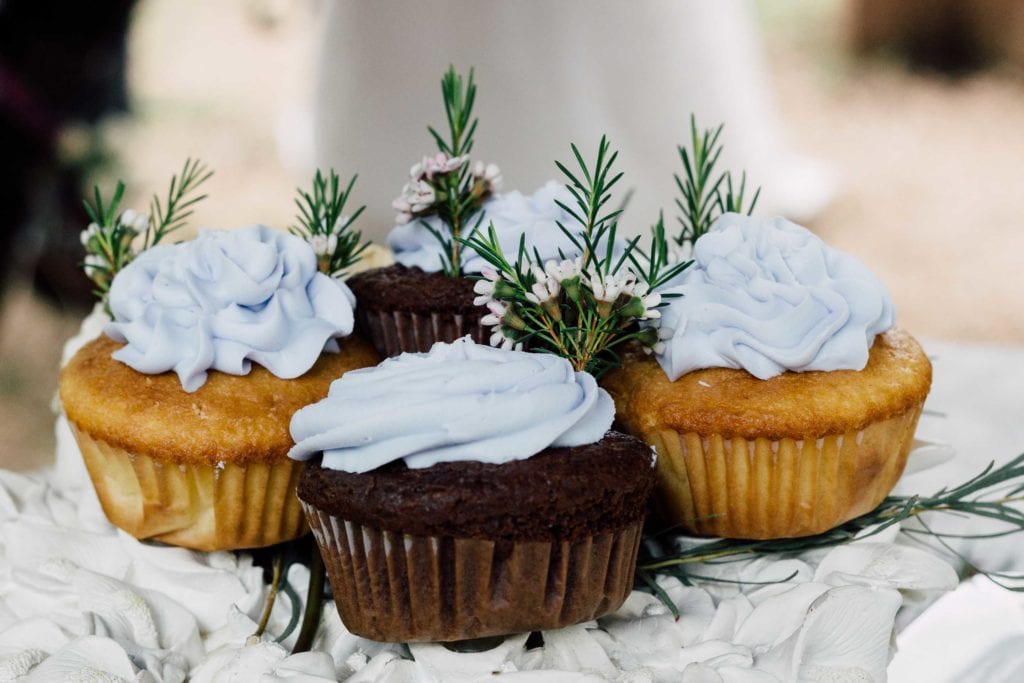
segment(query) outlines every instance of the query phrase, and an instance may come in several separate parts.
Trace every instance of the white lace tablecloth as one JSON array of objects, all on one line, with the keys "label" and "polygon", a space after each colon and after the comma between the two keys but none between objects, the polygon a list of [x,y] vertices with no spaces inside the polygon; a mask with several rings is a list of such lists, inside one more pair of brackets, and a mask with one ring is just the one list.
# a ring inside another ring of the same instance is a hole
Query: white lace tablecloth
[{"label": "white lace tablecloth", "polygon": [[[279,596],[264,637],[252,638],[266,593],[261,571],[246,554],[202,553],[141,543],[111,526],[101,512],[66,424],[57,420],[58,456],[55,468],[29,476],[0,470],[0,681],[333,681],[406,683],[491,681],[748,682],[813,680],[883,681],[898,642],[908,643],[892,665],[894,680],[950,680],[961,672],[935,666],[925,627],[932,622],[935,634],[960,613],[942,599],[893,640],[900,607],[926,604],[957,586],[957,575],[948,561],[898,538],[896,529],[839,548],[782,559],[699,566],[693,572],[734,581],[769,582],[793,575],[789,582],[758,585],[712,582],[689,587],[666,577],[660,584],[683,613],[678,620],[654,597],[635,591],[617,613],[593,622],[543,634],[543,647],[526,648],[526,635],[509,637],[493,650],[458,654],[439,644],[388,645],[349,635],[330,604],[324,611],[313,652],[289,656],[295,634],[275,644],[293,612],[286,593]],[[939,346],[937,369],[964,367],[965,375],[938,372],[929,408],[946,414],[945,419],[924,419],[921,429],[958,446],[962,455],[944,465],[905,477],[903,488],[960,481],[991,459],[1006,460],[1024,445],[1021,421],[1009,423],[1013,396],[969,391],[976,381],[1002,382],[1010,393],[1023,384],[1024,351]],[[967,549],[1004,568],[1013,566],[1021,553],[1007,540]],[[1006,592],[1005,609],[1021,613],[998,624],[1010,644],[1024,640],[1024,607]],[[292,566],[288,580],[302,596],[309,576],[303,566]],[[956,657],[957,643],[944,643],[945,656]],[[923,679],[912,675],[930,665],[935,673]],[[969,651],[956,661],[973,671]],[[1002,364],[1017,359],[1016,377]],[[978,439],[988,439],[982,453],[963,449],[979,447]],[[991,362],[990,375],[978,375]]]}]

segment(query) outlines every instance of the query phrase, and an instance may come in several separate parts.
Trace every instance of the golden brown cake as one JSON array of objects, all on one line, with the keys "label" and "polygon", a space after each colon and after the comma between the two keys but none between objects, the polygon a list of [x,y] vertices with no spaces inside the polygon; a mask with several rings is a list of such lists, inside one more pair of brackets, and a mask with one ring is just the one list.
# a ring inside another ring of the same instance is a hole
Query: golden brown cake
[{"label": "golden brown cake", "polygon": [[196,392],[187,393],[174,373],[143,375],[110,355],[123,345],[104,336],[89,343],[72,358],[61,374],[60,396],[102,506],[111,522],[136,537],[152,539],[201,550],[214,550],[266,546],[301,536],[307,529],[294,491],[302,465],[286,456],[292,444],[288,424],[296,409],[325,397],[331,382],[349,370],[374,365],[379,359],[369,344],[355,337],[339,339],[340,353],[324,353],[310,370],[296,379],[281,379],[255,363],[248,375],[238,376],[214,371]]},{"label": "golden brown cake", "polygon": [[921,410],[931,384],[931,365],[918,343],[907,333],[895,328],[876,337],[865,369],[784,373],[763,381],[740,369],[714,368],[691,371],[672,382],[654,359],[640,358],[608,374],[601,383],[615,399],[618,423],[624,431],[642,437],[658,451],[657,508],[666,521],[700,535],[759,539],[804,536],[823,532],[876,507],[890,491],[903,470]]}]

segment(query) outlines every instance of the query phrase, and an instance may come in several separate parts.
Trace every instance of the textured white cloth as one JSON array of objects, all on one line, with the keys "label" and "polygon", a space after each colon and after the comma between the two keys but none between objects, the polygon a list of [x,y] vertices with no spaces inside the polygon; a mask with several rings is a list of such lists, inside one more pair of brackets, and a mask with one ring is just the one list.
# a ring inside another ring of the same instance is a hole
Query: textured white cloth
[{"label": "textured white cloth", "polygon": [[[409,660],[400,646],[376,643],[348,634],[331,605],[325,609],[313,653],[288,656],[295,632],[280,645],[272,641],[288,622],[291,611],[287,594],[279,595],[265,638],[251,639],[266,591],[261,572],[246,554],[202,553],[141,543],[112,527],[102,516],[67,425],[58,420],[59,458],[54,470],[32,476],[0,472],[0,681],[26,674],[27,680],[178,681],[351,681],[355,682],[584,681],[783,681],[857,675],[862,680],[884,680],[896,612],[905,600],[956,586],[954,569],[930,553],[892,543],[895,532],[822,553],[776,561],[765,560],[695,567],[695,572],[731,581],[768,582],[795,575],[788,583],[744,586],[712,582],[689,588],[673,578],[659,581],[683,614],[678,620],[653,596],[635,591],[617,613],[597,621],[545,634],[543,648],[525,649],[526,635],[508,637],[500,646],[482,653],[456,653],[439,644],[411,644]],[[292,567],[288,581],[304,596],[309,573],[301,566]]]},{"label": "textured white cloth", "polygon": [[[288,656],[295,634],[278,644],[273,641],[291,617],[288,595],[280,594],[264,639],[251,639],[266,591],[261,572],[246,554],[202,553],[141,543],[112,527],[103,516],[65,420],[57,419],[58,455],[54,468],[29,476],[0,470],[0,681],[195,681],[447,683],[487,682],[751,682],[812,680],[885,681],[897,609],[927,601],[957,585],[952,567],[931,553],[897,541],[897,529],[843,547],[793,557],[696,566],[693,573],[727,580],[686,587],[673,578],[659,581],[683,614],[677,621],[653,596],[635,591],[619,611],[600,620],[544,634],[544,647],[525,649],[526,636],[512,636],[486,653],[456,653],[438,644],[388,645],[348,634],[331,605],[325,608],[313,652]],[[961,482],[990,457],[1004,462],[1024,445],[1024,426],[1010,422],[1019,403],[1024,350],[945,344],[925,344],[938,354],[935,390],[928,406],[948,413],[923,420],[925,434],[945,431],[964,454],[939,467],[906,476],[901,486],[930,493],[937,483]],[[920,617],[919,637],[907,628],[907,652],[896,661],[897,681],[917,681],[916,672],[933,672],[925,680],[1015,681],[1015,656],[1024,637],[1021,600],[984,588],[959,600],[959,589]],[[967,547],[980,563],[993,560],[1012,567],[1021,557],[1012,540]],[[942,654],[958,667],[937,667],[929,638],[943,638]],[[309,573],[295,565],[287,578],[303,597]],[[951,622],[960,636],[977,626],[986,638],[948,638]],[[82,337],[96,336],[98,312],[84,323]],[[988,656],[989,669],[977,669],[977,656]],[[930,458],[923,449],[910,460]]]}]

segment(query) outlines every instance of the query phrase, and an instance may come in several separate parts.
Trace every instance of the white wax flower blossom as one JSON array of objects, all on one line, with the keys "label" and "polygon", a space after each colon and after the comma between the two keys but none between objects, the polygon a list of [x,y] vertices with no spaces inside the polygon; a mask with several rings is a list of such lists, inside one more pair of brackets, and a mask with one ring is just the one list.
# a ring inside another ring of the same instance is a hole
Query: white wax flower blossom
[{"label": "white wax flower blossom", "polygon": [[635,276],[631,273],[620,275],[612,273],[605,276],[599,274],[590,276],[589,281],[590,287],[596,300],[602,302],[611,303],[615,302],[624,291],[629,288],[631,294],[633,284],[635,280]]},{"label": "white wax flower blossom", "polygon": [[487,303],[487,307],[491,314],[486,315],[481,318],[481,324],[491,326],[500,326],[503,317],[507,311],[507,307],[499,302],[493,300]]},{"label": "white wax flower blossom", "polygon": [[662,298],[660,293],[656,292],[647,293],[647,284],[639,283],[634,289],[633,294],[641,299],[645,309],[645,313],[641,316],[641,320],[649,320],[660,319],[661,313],[656,309],[660,306]]},{"label": "white wax flower blossom", "polygon": [[497,347],[503,350],[522,350],[523,346],[521,343],[517,343],[511,338],[505,335],[504,331],[500,327],[496,327],[492,333],[490,339],[491,346]]},{"label": "white wax flower blossom", "polygon": [[309,243],[313,250],[318,256],[333,255],[337,247],[337,237],[334,233],[329,235],[314,235],[309,238]]},{"label": "white wax flower blossom", "polygon": [[582,266],[582,258],[578,257],[575,259],[566,259],[561,261],[553,260],[546,261],[544,269],[546,274],[560,283],[578,276],[581,274]]},{"label": "white wax flower blossom", "polygon": [[137,233],[142,233],[149,227],[149,218],[148,214],[137,212],[130,208],[123,210],[119,218],[119,222],[122,226],[127,227],[133,230]]},{"label": "white wax flower blossom", "polygon": [[462,167],[468,160],[468,155],[454,157],[450,157],[442,151],[433,156],[425,156],[421,162],[413,165],[410,171],[410,178],[414,181],[425,179],[432,179],[436,175],[444,175],[452,172]]},{"label": "white wax flower blossom", "polygon": [[486,184],[492,193],[496,192],[500,189],[503,179],[500,168],[495,164],[478,161],[473,165],[472,174],[474,178]]},{"label": "white wax flower blossom", "polygon": [[86,268],[99,269],[110,267],[107,261],[103,256],[96,254],[87,254],[84,259],[84,265]]},{"label": "white wax flower blossom", "polygon": [[496,282],[502,277],[495,269],[489,267],[485,267],[480,271],[483,278],[477,281],[474,285],[474,292],[479,295],[474,300],[474,305],[481,306],[486,305],[493,300]]},{"label": "white wax flower blossom", "polygon": [[534,304],[540,305],[546,302],[554,300],[559,296],[560,290],[560,284],[557,279],[546,274],[545,270],[535,265],[532,271],[536,281],[532,287],[530,292],[526,294],[526,298]]},{"label": "white wax flower blossom", "polygon": [[99,233],[99,225],[92,221],[87,227],[87,228],[80,233],[80,241],[83,246],[88,246],[89,241]]},{"label": "white wax flower blossom", "polygon": [[399,212],[395,219],[398,224],[409,222],[413,214],[422,212],[428,209],[436,200],[434,188],[425,180],[420,179],[411,181],[403,186],[401,196],[392,202],[392,207]]}]

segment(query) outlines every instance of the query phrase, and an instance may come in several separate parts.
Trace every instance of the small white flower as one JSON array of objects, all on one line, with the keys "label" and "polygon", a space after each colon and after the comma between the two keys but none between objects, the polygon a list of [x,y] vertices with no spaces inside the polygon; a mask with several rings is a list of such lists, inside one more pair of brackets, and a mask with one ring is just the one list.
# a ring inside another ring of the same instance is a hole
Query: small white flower
[{"label": "small white flower", "polygon": [[657,309],[661,302],[661,295],[656,292],[652,292],[645,295],[641,295],[640,298],[645,308],[644,315],[640,318],[643,320],[660,319],[661,313]]},{"label": "small white flower", "polygon": [[309,242],[314,252],[318,256],[324,256],[333,255],[337,246],[337,236],[333,234],[329,235],[318,234],[310,237]]},{"label": "small white flower", "polygon": [[496,192],[500,189],[503,179],[501,171],[497,165],[492,163],[486,164],[482,161],[476,161],[472,169],[472,175],[478,181],[486,184],[490,192]]},{"label": "small white flower", "polygon": [[122,226],[127,227],[133,230],[137,233],[142,233],[148,228],[149,222],[149,218],[148,214],[137,212],[129,207],[123,211],[119,217],[119,222]]},{"label": "small white flower", "polygon": [[546,262],[544,267],[546,274],[560,283],[564,281],[580,275],[582,266],[582,259],[578,257],[572,261],[567,259],[562,261],[550,260]]},{"label": "small white flower", "polygon": [[402,194],[392,202],[392,207],[397,211],[396,222],[401,223],[409,222],[413,214],[420,213],[428,209],[435,203],[436,199],[434,188],[425,180],[413,180],[403,186]]},{"label": "small white flower", "polygon": [[526,298],[534,304],[540,305],[553,300],[559,296],[561,290],[559,281],[553,277],[546,275],[545,271],[535,266],[533,272],[536,281],[531,288],[531,292],[526,294]]},{"label": "small white flower", "polygon": [[99,232],[99,225],[93,221],[87,227],[87,228],[80,233],[80,240],[83,246],[87,246],[92,237],[96,236]]},{"label": "small white flower", "polygon": [[500,326],[503,317],[507,311],[507,307],[499,302],[495,301],[491,301],[487,303],[487,307],[491,314],[486,315],[481,318],[481,324],[491,326]]},{"label": "small white flower", "polygon": [[485,266],[481,270],[482,279],[477,281],[474,285],[474,292],[479,295],[474,300],[474,305],[480,306],[485,305],[492,301],[497,281],[501,279],[502,275],[489,266]]},{"label": "small white flower", "polygon": [[600,301],[611,303],[622,293],[623,287],[613,273],[605,277],[598,273],[590,276],[590,291],[594,293],[594,298]]},{"label": "small white flower", "polygon": [[141,213],[136,216],[136,219],[133,225],[134,229],[139,233],[143,233],[149,228],[150,218],[148,214]]},{"label": "small white flower", "polygon": [[95,254],[87,254],[84,259],[84,267],[88,269],[102,269],[107,268],[109,264],[103,256]]},{"label": "small white flower", "polygon": [[434,189],[428,182],[421,180],[406,186],[406,197],[409,203],[413,213],[422,211],[428,208],[436,201],[436,197]]},{"label": "small white flower", "polygon": [[609,303],[614,303],[627,287],[631,289],[634,281],[634,277],[632,272],[622,276],[614,274],[610,274],[606,276],[594,275],[589,278],[590,287],[596,300]]},{"label": "small white flower", "polygon": [[413,181],[422,180],[423,178],[432,179],[436,175],[444,175],[457,170],[468,161],[468,156],[449,157],[446,153],[440,152],[432,157],[424,157],[421,163],[414,165],[410,171],[410,174]]},{"label": "small white flower", "polygon": [[486,305],[493,300],[494,286],[493,282],[486,280],[478,280],[474,285],[474,291],[478,296],[474,298],[474,305],[481,306]]},{"label": "small white flower", "polygon": [[500,328],[496,328],[492,333],[489,341],[491,346],[498,347],[504,350],[513,350],[520,351],[523,347],[522,343],[517,343],[511,338],[506,336]]}]

